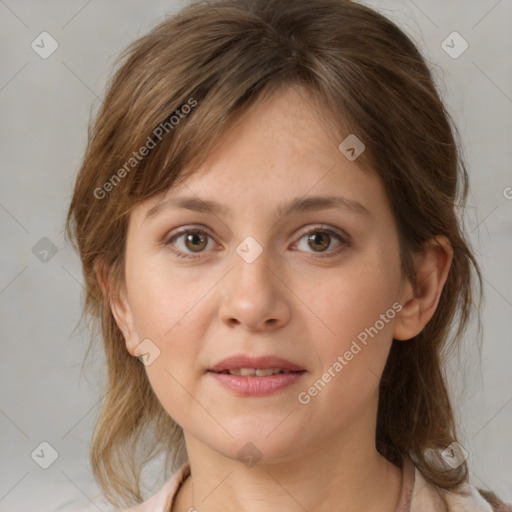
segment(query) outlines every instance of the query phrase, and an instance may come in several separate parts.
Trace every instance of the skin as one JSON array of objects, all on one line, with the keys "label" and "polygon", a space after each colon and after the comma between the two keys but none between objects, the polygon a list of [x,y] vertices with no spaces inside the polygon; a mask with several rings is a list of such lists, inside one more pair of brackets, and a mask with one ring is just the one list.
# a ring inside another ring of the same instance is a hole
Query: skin
[{"label": "skin", "polygon": [[[379,382],[393,339],[408,340],[420,332],[435,311],[453,257],[448,240],[439,236],[415,262],[420,285],[415,288],[401,275],[397,229],[384,188],[375,173],[364,171],[341,153],[308,99],[306,90],[286,88],[264,101],[229,133],[194,174],[159,197],[140,203],[131,214],[126,245],[125,280],[111,301],[112,310],[132,356],[143,339],[150,339],[161,353],[146,369],[150,383],[166,411],[183,428],[192,474],[181,487],[172,511],[185,511],[193,507],[202,512],[334,510],[394,512],[399,499],[402,471],[376,452],[375,439]],[[220,386],[205,370],[225,358],[238,353],[280,356],[308,370],[298,383],[265,397],[241,397]],[[396,302],[403,308],[307,405],[297,399],[347,350],[358,334],[374,324]],[[336,208],[285,215],[276,213],[276,208],[298,197],[335,194],[360,202],[369,212],[365,214]],[[145,214],[155,205],[181,195],[219,202],[229,208],[232,214],[199,213],[170,206],[145,222]],[[205,240],[187,243],[186,234],[173,240],[174,247],[193,258],[178,258],[166,244],[179,227],[206,227]],[[235,250],[250,235],[264,251],[253,263],[247,263]],[[236,454],[249,441],[262,453],[258,463],[248,468]],[[308,240],[307,233],[323,233],[322,227],[338,231],[345,241],[324,234],[318,245]]]}]

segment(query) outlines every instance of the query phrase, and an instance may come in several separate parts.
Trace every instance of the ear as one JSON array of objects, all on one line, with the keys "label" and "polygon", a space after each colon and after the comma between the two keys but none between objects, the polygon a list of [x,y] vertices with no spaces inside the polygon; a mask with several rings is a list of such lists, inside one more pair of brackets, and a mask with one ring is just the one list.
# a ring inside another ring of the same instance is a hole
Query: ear
[{"label": "ear", "polygon": [[124,281],[116,284],[114,280],[113,269],[108,267],[102,260],[98,260],[94,266],[96,277],[103,294],[105,300],[108,300],[111,311],[116,323],[123,335],[128,352],[135,357],[134,351],[138,344],[135,332],[132,312],[127,297],[126,289]]},{"label": "ear", "polygon": [[393,336],[397,340],[408,340],[420,333],[434,314],[440,299],[441,293],[446,281],[453,258],[453,250],[448,239],[443,236],[438,236],[429,241],[424,252],[415,256],[415,264],[417,284],[414,288],[408,279],[402,290],[400,300],[403,307],[396,317]]}]

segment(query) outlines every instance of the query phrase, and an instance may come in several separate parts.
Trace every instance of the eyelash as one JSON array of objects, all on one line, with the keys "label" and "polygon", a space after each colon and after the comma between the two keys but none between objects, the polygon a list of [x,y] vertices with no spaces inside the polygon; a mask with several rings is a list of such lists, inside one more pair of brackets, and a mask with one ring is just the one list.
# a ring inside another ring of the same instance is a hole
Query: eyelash
[{"label": "eyelash", "polygon": [[[303,239],[306,235],[310,235],[314,233],[319,233],[326,234],[332,237],[336,237],[341,242],[341,246],[333,250],[326,253],[313,253],[312,258],[317,259],[329,258],[337,256],[349,245],[348,238],[343,237],[341,234],[331,229],[321,226],[317,226],[301,234],[299,241]],[[174,249],[172,242],[184,234],[204,234],[211,238],[213,238],[211,234],[205,228],[192,227],[188,227],[179,230],[164,242],[164,245],[170,249],[178,258],[189,259],[195,259],[199,257],[204,253],[200,252],[193,255],[187,254],[180,250]]]}]

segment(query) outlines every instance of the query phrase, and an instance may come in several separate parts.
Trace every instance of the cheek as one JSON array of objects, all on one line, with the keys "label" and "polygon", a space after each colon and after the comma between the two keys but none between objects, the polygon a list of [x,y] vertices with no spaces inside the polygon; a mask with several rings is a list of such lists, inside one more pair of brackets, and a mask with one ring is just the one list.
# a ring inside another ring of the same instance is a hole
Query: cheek
[{"label": "cheek", "polygon": [[184,337],[177,333],[182,329],[191,327],[191,318],[197,315],[197,311],[212,285],[205,275],[194,268],[187,270],[174,270],[164,257],[152,262],[148,257],[145,262],[139,257],[140,264],[134,259],[131,269],[127,267],[131,279],[130,301],[138,334],[149,338],[153,337],[166,345],[173,340],[177,342]]},{"label": "cheek", "polygon": [[133,314],[136,334],[140,340],[149,339],[158,347],[159,355],[146,369],[149,381],[161,403],[171,416],[179,422],[182,413],[191,409],[193,402],[186,390],[194,393],[195,382],[201,371],[198,363],[207,326],[212,320],[208,309],[208,292],[219,279],[211,275],[209,280],[196,269],[189,269],[189,271],[173,272],[169,265],[164,262],[137,264],[135,257],[127,268],[127,281],[131,284],[130,295],[130,304]]},{"label": "cheek", "polygon": [[[304,394],[298,397],[301,404],[309,402],[304,411],[316,417],[323,415],[334,432],[348,423],[356,416],[368,410],[368,404],[377,400],[380,380],[391,347],[394,311],[391,303],[366,297],[365,305],[354,312],[351,301],[343,299],[337,308],[333,308],[329,311],[331,322],[337,334],[329,344],[320,339],[316,349],[320,369],[312,374],[301,390]],[[381,313],[387,321],[381,320]]]},{"label": "cheek", "polygon": [[378,387],[379,381],[391,347],[398,286],[400,275],[398,262],[391,257],[376,253],[374,258],[361,260],[346,272],[341,272],[322,287],[323,301],[319,293],[313,296],[314,305],[310,309],[321,312],[321,321],[329,327],[326,337],[317,337],[317,353],[321,364],[322,372],[312,376],[312,383],[321,378],[331,390],[326,395],[348,403],[356,403],[374,393]]},{"label": "cheek", "polygon": [[329,328],[331,338],[339,340],[335,348],[341,348],[354,339],[360,334],[365,332],[377,324],[377,330],[386,337],[390,335],[395,312],[392,307],[398,297],[399,279],[400,277],[398,263],[387,265],[384,259],[373,258],[372,260],[366,259],[358,262],[350,268],[340,270],[339,274],[334,274],[313,297],[314,304],[311,309],[318,311],[321,319]]},{"label": "cheek", "polygon": [[201,304],[197,305],[197,299],[194,295],[191,301],[187,300],[185,294],[178,295],[171,292],[160,282],[150,293],[158,291],[162,293],[153,295],[154,300],[148,301],[149,307],[141,306],[137,319],[138,323],[137,328],[144,338],[150,338],[160,350],[159,355],[152,364],[146,367],[146,373],[151,386],[159,401],[170,417],[180,425],[188,425],[194,417],[198,416],[204,422],[210,418],[197,404],[194,398],[197,394],[196,385],[199,374],[198,362],[202,345],[202,326],[197,322]]}]

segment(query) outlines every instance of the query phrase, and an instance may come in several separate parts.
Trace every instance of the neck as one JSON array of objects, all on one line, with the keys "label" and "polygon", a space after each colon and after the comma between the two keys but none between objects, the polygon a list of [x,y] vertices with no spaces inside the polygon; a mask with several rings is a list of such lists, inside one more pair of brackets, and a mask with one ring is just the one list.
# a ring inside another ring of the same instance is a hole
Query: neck
[{"label": "neck", "polygon": [[[184,483],[173,508],[173,512],[179,512],[197,509],[203,512],[230,512],[234,511],[259,512],[314,510],[318,512],[331,512],[335,510],[349,510],[353,512],[394,512],[399,501],[402,475],[400,469],[379,454],[372,443],[364,443],[350,435],[352,442],[347,443],[338,433],[331,439],[322,439],[321,446],[316,446],[310,451],[281,462],[260,462],[249,468],[241,462],[221,455],[191,437],[186,440],[192,474]],[[359,437],[364,437],[364,433],[359,432]]]}]

